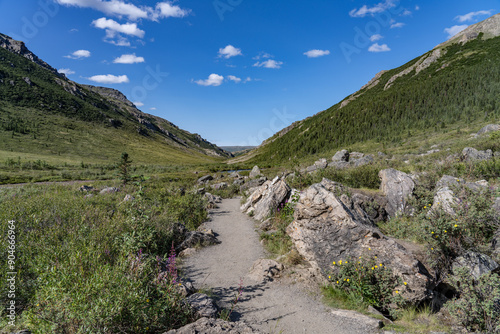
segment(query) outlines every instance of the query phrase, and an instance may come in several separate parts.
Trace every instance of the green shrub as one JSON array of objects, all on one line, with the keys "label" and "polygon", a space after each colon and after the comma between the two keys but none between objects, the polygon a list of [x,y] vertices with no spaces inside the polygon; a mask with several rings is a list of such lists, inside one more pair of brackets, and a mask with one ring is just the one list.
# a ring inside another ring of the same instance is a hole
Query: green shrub
[{"label": "green shrub", "polygon": [[333,262],[332,271],[329,276],[329,280],[334,288],[342,290],[348,293],[354,293],[366,303],[375,307],[385,312],[395,315],[396,310],[390,307],[391,304],[396,305],[403,305],[404,301],[400,294],[401,292],[395,287],[402,286],[406,286],[406,282],[402,282],[401,278],[392,274],[392,270],[373,258],[369,259],[361,257],[358,259],[347,259],[344,261]]},{"label": "green shrub", "polygon": [[454,275],[450,277],[450,281],[460,294],[460,297],[446,303],[445,306],[451,315],[469,331],[485,331],[489,333],[496,333],[500,331],[500,277],[493,273],[482,275],[476,282],[471,276],[467,268],[458,268]]}]

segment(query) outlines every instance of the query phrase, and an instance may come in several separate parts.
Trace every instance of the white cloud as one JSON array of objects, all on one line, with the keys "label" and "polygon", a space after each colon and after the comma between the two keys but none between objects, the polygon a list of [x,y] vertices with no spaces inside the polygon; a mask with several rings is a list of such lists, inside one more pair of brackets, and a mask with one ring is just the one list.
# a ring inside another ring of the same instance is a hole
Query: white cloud
[{"label": "white cloud", "polygon": [[128,39],[119,34],[112,33],[110,34],[107,33],[105,38],[103,40],[108,43],[118,46],[125,46],[129,47],[132,45],[131,44]]},{"label": "white cloud", "polygon": [[370,52],[386,52],[391,51],[387,44],[385,44],[379,45],[378,43],[374,43],[376,44],[371,45],[368,50]]},{"label": "white cloud", "polygon": [[142,38],[144,37],[145,31],[138,28],[136,23],[129,23],[121,24],[111,19],[107,19],[103,17],[92,22],[92,23],[96,28],[105,29],[108,37],[114,36],[117,33],[121,33]]},{"label": "white cloud", "polygon": [[126,64],[142,63],[146,61],[145,60],[143,57],[137,57],[134,52],[134,54],[124,54],[119,57],[115,59],[114,59],[113,63]]},{"label": "white cloud", "polygon": [[242,82],[245,83],[253,81],[252,80],[252,78],[248,77]]},{"label": "white cloud", "polygon": [[75,74],[75,71],[72,70],[68,68],[60,68],[62,69],[58,69],[58,73],[61,73],[67,75]]},{"label": "white cloud", "polygon": [[156,8],[157,10],[153,17],[155,19],[158,17],[162,18],[166,18],[171,17],[180,18],[184,17],[188,15],[190,11],[182,9],[178,6],[172,4],[168,2],[157,3]]},{"label": "white cloud", "polygon": [[129,81],[128,77],[125,75],[116,76],[114,75],[109,74],[105,75],[97,75],[87,78],[88,80],[93,81],[99,83],[113,84],[122,83],[128,83]]},{"label": "white cloud", "polygon": [[349,12],[350,17],[364,17],[368,15],[374,16],[375,14],[383,12],[388,9],[394,7],[395,7],[394,0],[387,0],[384,2],[382,2],[372,7],[369,7],[365,5],[359,9],[354,9]]},{"label": "white cloud", "polygon": [[220,86],[222,83],[224,79],[224,77],[217,74],[210,74],[207,80],[201,80],[193,81],[199,85],[206,86]]},{"label": "white cloud", "polygon": [[444,31],[444,32],[448,34],[448,38],[450,38],[454,36],[468,27],[468,25],[456,25],[449,28],[445,28]]},{"label": "white cloud", "polygon": [[305,55],[309,58],[314,58],[323,56],[331,54],[329,50],[322,50],[314,49],[306,52],[303,54]]},{"label": "white cloud", "polygon": [[415,8],[416,11],[420,10],[420,6],[418,5],[416,5]]},{"label": "white cloud", "polygon": [[398,22],[396,23],[391,24],[390,28],[392,29],[397,28],[401,28],[406,25],[404,24],[406,23]]},{"label": "white cloud", "polygon": [[269,59],[269,60],[261,62],[258,62],[253,65],[255,67],[261,67],[268,68],[277,69],[281,68],[281,65],[283,65],[283,62],[279,61],[274,61],[276,60]]},{"label": "white cloud", "polygon": [[243,80],[242,79],[237,77],[233,75],[229,75],[228,77],[227,75],[227,79],[228,79],[235,82],[235,83],[239,83]]},{"label": "white cloud", "polygon": [[224,57],[222,58],[228,59],[235,56],[242,55],[241,49],[237,48],[231,45],[227,45],[226,47],[222,48],[220,48],[218,53],[219,55],[219,57]]},{"label": "white cloud", "polygon": [[274,57],[273,56],[265,52],[260,52],[262,53],[258,53],[260,54],[256,56],[251,59],[258,60],[262,58],[266,59],[270,58]]},{"label": "white cloud", "polygon": [[375,42],[381,39],[383,39],[383,36],[379,34],[374,34],[376,35],[372,35],[370,38],[370,41]]},{"label": "white cloud", "polygon": [[144,106],[144,103],[140,102],[141,101],[137,101],[132,103],[137,107],[141,107]]},{"label": "white cloud", "polygon": [[91,52],[87,50],[77,50],[71,54],[63,57],[73,59],[87,58],[91,56]]},{"label": "white cloud", "polygon": [[413,13],[409,10],[405,9],[401,15],[404,16],[409,16]]},{"label": "white cloud", "polygon": [[454,18],[458,21],[461,23],[469,21],[473,21],[476,16],[491,15],[492,11],[493,10],[480,10],[482,11],[471,12],[467,14],[463,15],[460,15]]},{"label": "white cloud", "polygon": [[154,111],[158,109],[156,107],[152,107],[148,109]]}]

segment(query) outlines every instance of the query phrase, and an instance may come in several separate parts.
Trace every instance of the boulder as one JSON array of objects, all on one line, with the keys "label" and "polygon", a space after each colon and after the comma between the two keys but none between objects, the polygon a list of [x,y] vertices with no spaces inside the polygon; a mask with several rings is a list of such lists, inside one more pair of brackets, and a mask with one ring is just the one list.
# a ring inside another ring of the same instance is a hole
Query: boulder
[{"label": "boulder", "polygon": [[213,189],[217,190],[226,189],[228,186],[229,185],[225,182],[220,182],[222,183],[218,183],[211,186]]},{"label": "boulder", "polygon": [[456,188],[457,188],[461,185],[464,185],[465,183],[464,179],[451,176],[447,175],[443,175],[441,179],[436,183],[436,189],[440,189],[446,187],[451,189]]},{"label": "boulder", "polygon": [[182,281],[174,286],[176,287],[176,288],[180,294],[184,297],[186,297],[195,293],[196,290],[191,282],[182,282]]},{"label": "boulder", "polygon": [[204,176],[203,176],[198,179],[198,183],[205,183],[209,181],[213,180],[213,176],[211,175],[206,175]]},{"label": "boulder", "polygon": [[246,181],[242,178],[240,179],[238,179],[234,180],[233,185],[240,186],[244,184],[245,182]]},{"label": "boulder", "polygon": [[380,188],[382,192],[386,197],[387,201],[386,211],[390,217],[394,217],[407,209],[407,200],[412,194],[415,187],[415,183],[406,173],[393,169],[387,169],[379,171],[379,176],[381,179],[381,184]]},{"label": "boulder", "polygon": [[252,188],[256,188],[263,185],[267,180],[267,178],[265,177],[260,177],[262,178],[254,179],[250,180],[240,187],[241,192],[242,191],[244,191],[248,190]]},{"label": "boulder", "polygon": [[373,155],[367,155],[359,159],[351,160],[351,163],[353,163],[355,167],[359,167],[373,162],[374,160],[374,159]]},{"label": "boulder", "polygon": [[460,257],[456,258],[452,264],[452,268],[455,272],[455,270],[460,267],[465,267],[470,270],[470,274],[473,278],[477,280],[481,275],[486,274],[500,267],[493,259],[488,256],[484,254],[472,251],[468,251],[467,253]]},{"label": "boulder", "polygon": [[261,176],[261,172],[258,166],[254,166],[251,171],[250,170],[249,176],[251,179],[256,178],[260,176]]},{"label": "boulder", "polygon": [[185,238],[183,242],[179,245],[177,251],[181,251],[188,248],[204,247],[220,243],[220,241],[212,234],[205,233],[197,231],[193,231],[185,233]]},{"label": "boulder", "polygon": [[328,167],[336,168],[338,169],[342,169],[346,168],[350,166],[350,163],[345,161],[333,161],[335,162],[330,162],[328,165]]},{"label": "boulder", "polygon": [[259,282],[268,281],[272,281],[276,277],[280,277],[280,273],[284,270],[284,266],[282,264],[270,259],[260,259],[255,261],[250,271],[248,276],[252,279]]},{"label": "boulder", "polygon": [[351,152],[349,156],[350,159],[360,159],[364,157],[364,154],[359,152]]},{"label": "boulder", "polygon": [[306,167],[305,172],[310,173],[312,173],[316,171],[317,169],[318,171],[318,166],[314,165]]},{"label": "boulder", "polygon": [[359,193],[352,194],[352,200],[354,207],[359,213],[361,210],[367,214],[369,218],[372,222],[377,223],[383,221],[387,221],[388,217],[385,207],[387,203],[385,199],[378,196],[377,198],[363,194]]},{"label": "boulder", "polygon": [[317,168],[318,169],[326,169],[328,165],[328,164],[327,160],[323,158],[324,159],[321,159],[315,162],[314,164]]},{"label": "boulder", "polygon": [[462,159],[465,161],[484,160],[488,160],[493,158],[493,154],[492,150],[480,151],[474,148],[467,147],[463,149],[462,154]]},{"label": "boulder", "polygon": [[332,162],[348,162],[349,160],[350,154],[349,156],[349,151],[344,149],[345,150],[338,151],[332,158]]},{"label": "boulder", "polygon": [[215,318],[217,315],[218,309],[213,299],[212,299],[205,294],[201,293],[195,293],[186,298],[185,300],[191,307],[196,313],[198,317]]},{"label": "boulder", "polygon": [[431,212],[436,210],[441,209],[445,212],[453,216],[456,216],[455,208],[459,203],[459,199],[455,197],[453,191],[449,189],[446,185],[445,187],[439,188],[434,197],[433,203],[431,208]]},{"label": "boulder", "polygon": [[271,181],[267,181],[261,186],[254,191],[243,206],[241,206],[241,211],[248,214],[253,214],[255,219],[261,221],[265,219],[285,201],[289,197],[291,189],[281,177],[277,177]]},{"label": "boulder", "polygon": [[204,196],[207,200],[209,208],[216,208],[218,207],[217,204],[222,202],[222,198],[220,196],[212,195],[212,194],[207,192],[207,193],[204,194]]},{"label": "boulder", "polygon": [[500,131],[500,125],[498,124],[489,124],[482,128],[477,132],[478,137],[479,136],[483,134],[496,131]]},{"label": "boulder", "polygon": [[344,261],[361,257],[370,258],[375,258],[389,268],[405,282],[407,282],[407,286],[401,287],[402,295],[408,302],[418,303],[428,299],[433,295],[430,289],[432,279],[425,267],[405,248],[392,239],[383,235],[377,228],[360,220],[358,214],[350,210],[340,198],[341,187],[337,183],[324,179],[321,183],[313,185],[302,193],[296,207],[294,221],[287,228],[287,233],[291,238],[298,252],[319,272],[326,276],[333,270],[332,261]]},{"label": "boulder", "polygon": [[105,194],[114,193],[119,191],[119,189],[114,187],[107,187],[103,189],[100,192],[100,194]]},{"label": "boulder", "polygon": [[241,174],[240,176],[239,172],[235,171],[229,174],[230,179],[231,178],[235,178],[237,179],[241,178]]},{"label": "boulder", "polygon": [[194,334],[198,333],[209,334],[218,334],[222,333],[235,334],[256,334],[260,333],[242,322],[233,322],[225,321],[220,319],[207,318],[205,317],[200,319],[193,323],[187,325],[178,329],[171,330],[163,334]]}]

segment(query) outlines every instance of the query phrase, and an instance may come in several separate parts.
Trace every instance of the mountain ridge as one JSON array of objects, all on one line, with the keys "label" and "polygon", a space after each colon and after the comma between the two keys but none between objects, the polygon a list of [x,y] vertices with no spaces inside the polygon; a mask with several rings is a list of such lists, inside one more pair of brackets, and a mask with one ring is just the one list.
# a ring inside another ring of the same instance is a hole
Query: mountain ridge
[{"label": "mountain ridge", "polygon": [[[481,99],[477,104],[488,109],[483,111],[485,118],[498,117],[499,110],[490,91],[497,90],[496,67],[489,69],[485,62],[499,61],[497,52],[500,47],[499,39],[500,31],[500,13],[487,19],[471,26],[447,41],[395,69],[381,71],[358,91],[350,95],[331,107],[279,131],[246,156],[238,158],[238,162],[249,160],[255,162],[272,159],[285,160],[333,150],[369,140],[379,142],[397,142],[401,140],[402,133],[431,128],[444,128],[463,119],[478,120],[482,114],[472,102],[467,102],[464,109],[464,101],[459,101],[460,86],[467,81],[468,99]],[[444,100],[438,95],[449,90],[454,94],[454,100],[446,103],[447,95]],[[471,68],[477,68],[485,73],[485,78],[478,78]],[[382,128],[392,128],[389,134],[381,132]],[[429,111],[430,103],[436,110]],[[443,73],[452,73],[448,79]],[[426,87],[432,81],[432,88]],[[366,127],[361,130],[361,123]],[[394,128],[397,122],[399,129]],[[464,112],[467,108],[472,112]],[[422,115],[416,114],[417,109]]]},{"label": "mountain ridge", "polygon": [[[161,150],[162,145],[169,150],[176,150],[176,155],[179,159],[181,155],[216,158],[231,157],[231,153],[226,152],[197,134],[193,134],[160,117],[142,112],[117,89],[80,84],[69,79],[31,52],[23,42],[15,40],[4,34],[0,34],[0,101],[4,105],[0,112],[0,119],[4,121],[4,130],[20,127],[14,124],[29,122],[29,116],[26,120],[21,116],[24,111],[17,110],[13,112],[5,111],[28,107],[34,112],[33,117],[40,119],[44,113],[48,117],[61,116],[70,120],[94,123],[99,130],[108,133],[118,146],[123,145],[137,149],[137,145],[131,140],[133,136],[128,132],[133,131],[140,136],[140,141],[147,146],[154,143],[155,151]],[[12,145],[14,133],[10,139],[4,134],[4,144],[0,148],[13,150]],[[36,129],[30,129],[38,147],[43,147],[40,137],[35,135]],[[73,153],[77,155],[80,148],[74,144]],[[91,140],[87,140],[87,149],[92,149]],[[49,126],[45,124],[44,131],[49,132]],[[55,127],[53,133],[62,132]],[[73,150],[69,147],[65,147],[69,153]],[[160,155],[166,155],[162,152],[156,152]],[[45,143],[46,147],[52,143]]]}]

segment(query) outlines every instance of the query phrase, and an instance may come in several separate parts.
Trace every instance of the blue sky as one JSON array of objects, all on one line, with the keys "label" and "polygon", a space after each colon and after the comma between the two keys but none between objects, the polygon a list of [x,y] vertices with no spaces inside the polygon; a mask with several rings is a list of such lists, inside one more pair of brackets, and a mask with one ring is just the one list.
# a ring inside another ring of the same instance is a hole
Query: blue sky
[{"label": "blue sky", "polygon": [[357,90],[381,70],[397,67],[431,49],[465,27],[499,12],[498,0],[400,0],[180,0],[176,1],[100,0],[0,0],[0,32],[24,41],[33,52],[76,82],[116,88],[121,91],[143,111],[162,117],[219,145],[256,145],[283,127],[328,108]]}]

